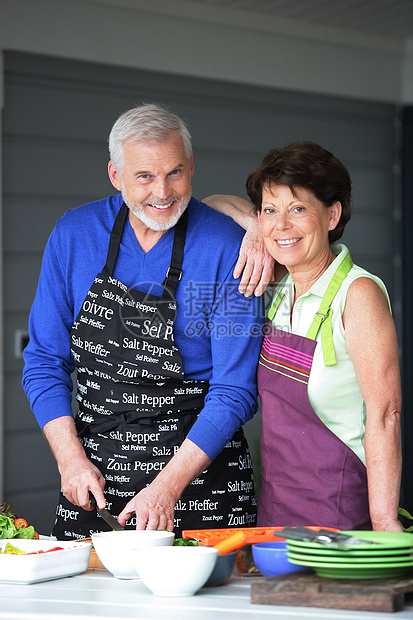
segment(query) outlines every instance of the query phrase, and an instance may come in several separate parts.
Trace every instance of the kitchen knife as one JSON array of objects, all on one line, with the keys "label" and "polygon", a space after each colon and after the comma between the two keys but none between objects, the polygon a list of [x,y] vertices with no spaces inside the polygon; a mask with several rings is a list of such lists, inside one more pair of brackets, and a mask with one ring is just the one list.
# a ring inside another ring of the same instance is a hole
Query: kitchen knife
[{"label": "kitchen knife", "polygon": [[106,508],[100,509],[97,506],[96,499],[90,491],[89,494],[89,500],[91,505],[96,508],[96,509],[99,514],[110,527],[114,530],[120,531],[125,529],[121,525],[109,512]]}]

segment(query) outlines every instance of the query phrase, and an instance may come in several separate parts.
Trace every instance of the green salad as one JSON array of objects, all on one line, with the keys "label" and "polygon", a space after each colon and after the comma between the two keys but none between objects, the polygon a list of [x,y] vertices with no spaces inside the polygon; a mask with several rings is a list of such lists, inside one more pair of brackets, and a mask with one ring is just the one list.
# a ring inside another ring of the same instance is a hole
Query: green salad
[{"label": "green salad", "polygon": [[0,539],[13,539],[11,538],[30,539],[37,538],[37,534],[33,526],[27,524],[27,522],[23,519],[18,519],[14,513],[10,504],[4,503],[0,505]]},{"label": "green salad", "polygon": [[173,546],[198,546],[198,541],[194,539],[175,538],[173,542]]}]

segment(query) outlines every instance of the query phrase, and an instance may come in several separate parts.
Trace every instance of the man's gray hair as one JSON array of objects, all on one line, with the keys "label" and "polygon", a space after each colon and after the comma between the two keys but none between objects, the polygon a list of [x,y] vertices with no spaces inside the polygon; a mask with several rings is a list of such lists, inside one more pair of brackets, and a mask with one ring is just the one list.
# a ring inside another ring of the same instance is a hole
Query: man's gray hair
[{"label": "man's gray hair", "polygon": [[170,136],[175,133],[181,136],[183,141],[185,152],[190,161],[192,151],[191,136],[185,123],[176,115],[160,105],[154,104],[145,104],[134,108],[126,112],[120,116],[113,126],[109,136],[109,149],[110,157],[115,167],[118,171],[122,171],[124,162],[123,145],[125,141],[139,142],[152,140],[162,142],[167,141]]}]

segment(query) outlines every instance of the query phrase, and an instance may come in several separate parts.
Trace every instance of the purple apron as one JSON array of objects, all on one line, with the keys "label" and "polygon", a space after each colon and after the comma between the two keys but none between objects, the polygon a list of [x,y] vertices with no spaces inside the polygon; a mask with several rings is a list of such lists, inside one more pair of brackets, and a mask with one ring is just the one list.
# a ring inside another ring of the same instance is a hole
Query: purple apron
[{"label": "purple apron", "polygon": [[[273,328],[268,318],[258,369],[258,383],[263,422],[261,444],[262,470],[262,483],[258,511],[258,526],[307,525],[333,527],[344,530],[372,529],[369,513],[366,467],[356,454],[333,433],[318,417],[309,402],[307,388],[316,346],[321,346],[315,340]],[[319,314],[324,319],[329,312]],[[331,306],[332,297],[326,305]]]}]

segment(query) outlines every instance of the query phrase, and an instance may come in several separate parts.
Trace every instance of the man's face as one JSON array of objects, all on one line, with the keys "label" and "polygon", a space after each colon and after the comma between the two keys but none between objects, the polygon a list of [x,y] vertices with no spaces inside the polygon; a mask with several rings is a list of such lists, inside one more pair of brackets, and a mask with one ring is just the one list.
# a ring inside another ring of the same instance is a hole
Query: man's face
[{"label": "man's face", "polygon": [[191,196],[191,180],[193,173],[193,158],[189,161],[186,155],[182,139],[178,134],[173,134],[164,142],[154,141],[136,142],[128,141],[123,144],[124,162],[122,170],[118,171],[112,162],[109,162],[109,177],[115,188],[122,192],[123,198],[130,210],[146,227],[156,231],[165,231],[174,226],[186,208]]}]

